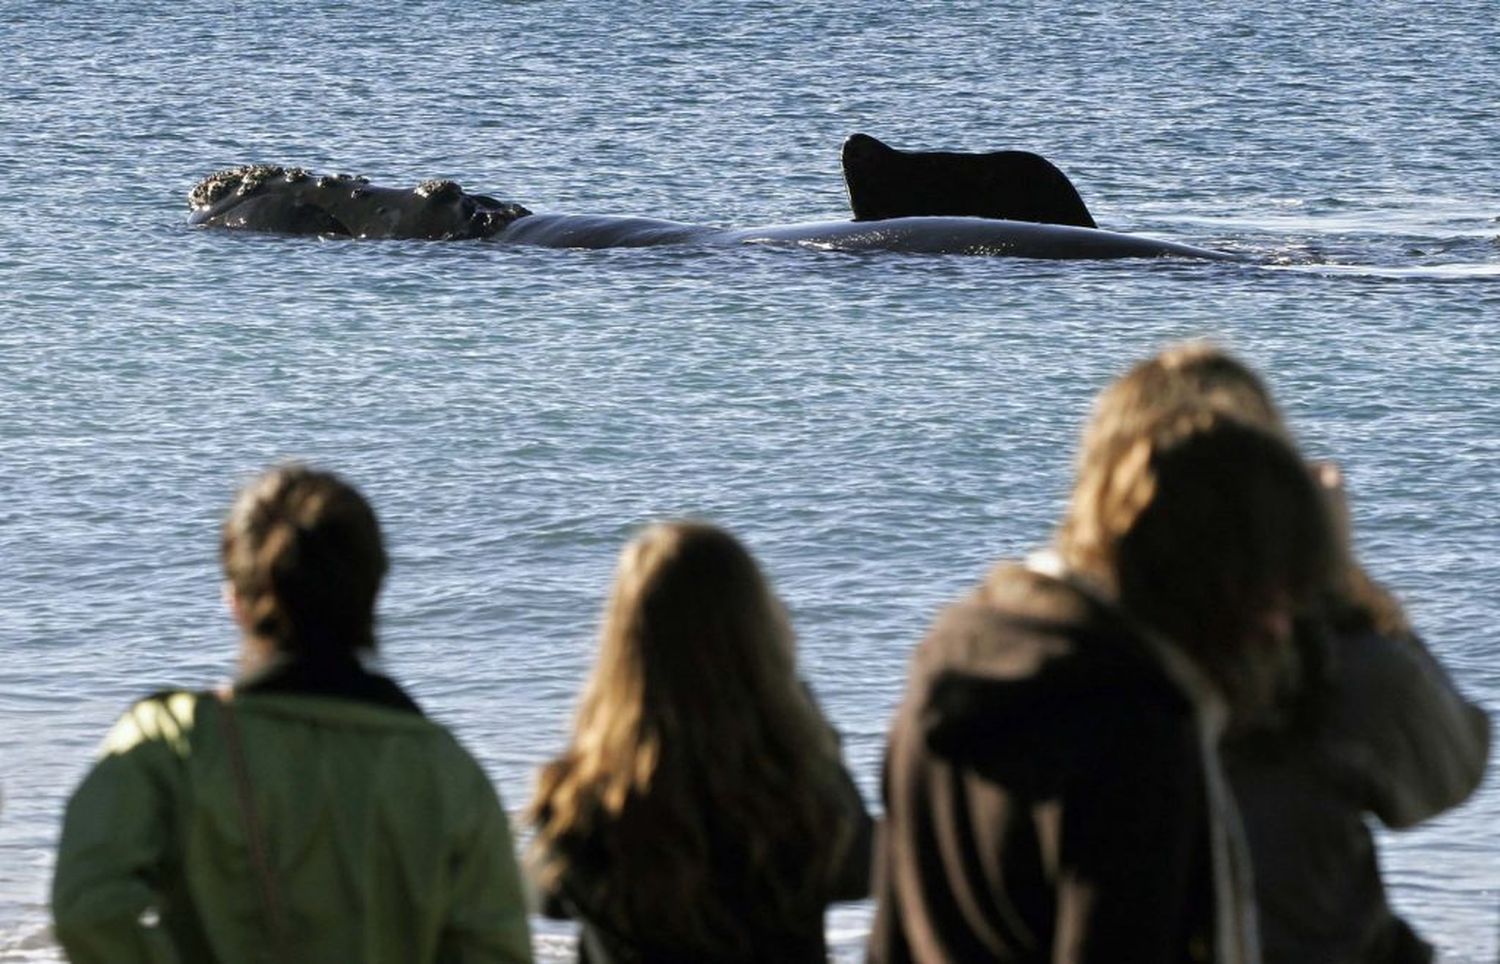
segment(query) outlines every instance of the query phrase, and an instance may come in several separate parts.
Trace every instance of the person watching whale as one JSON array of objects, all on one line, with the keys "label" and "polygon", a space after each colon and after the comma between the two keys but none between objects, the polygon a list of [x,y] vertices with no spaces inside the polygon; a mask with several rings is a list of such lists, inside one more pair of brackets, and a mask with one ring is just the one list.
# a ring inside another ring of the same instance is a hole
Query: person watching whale
[{"label": "person watching whale", "polygon": [[375,604],[388,564],[375,514],[359,492],[331,473],[299,466],[274,468],[241,490],[222,529],[221,553],[230,608],[241,632],[238,676],[221,692],[169,691],[136,702],[105,739],[100,758],[68,803],[53,884],[52,905],[56,937],[73,962],[195,961],[368,962],[526,962],[531,959],[525,906],[507,818],[484,771],[444,727],[428,718],[401,686],[365,665],[376,654]]},{"label": "person watching whale", "polygon": [[[1434,951],[1388,904],[1369,818],[1394,829],[1409,828],[1465,801],[1482,780],[1489,752],[1490,726],[1485,710],[1467,701],[1416,632],[1396,596],[1373,579],[1355,557],[1342,472],[1331,462],[1310,463],[1329,501],[1337,539],[1332,581],[1322,592],[1322,620],[1302,622],[1255,714],[1240,717],[1228,732],[1222,753],[1252,854],[1263,958],[1271,964],[1357,961],[1369,964],[1405,964],[1430,960]],[[1088,431],[1092,447],[1176,407],[1199,406],[1242,419],[1294,444],[1290,429],[1261,377],[1240,361],[1209,343],[1177,344],[1142,362],[1106,389]]]},{"label": "person watching whale", "polygon": [[883,784],[886,816],[875,862],[876,915],[869,956],[873,962],[1207,961],[1248,964],[1259,961],[1249,857],[1216,747],[1231,720],[1263,702],[1299,615],[1313,608],[1334,562],[1332,525],[1322,496],[1301,459],[1275,435],[1220,413],[1185,407],[1087,441],[1062,526],[1051,550],[993,570],[975,591],[943,611],[912,657],[908,686],[890,733]]}]

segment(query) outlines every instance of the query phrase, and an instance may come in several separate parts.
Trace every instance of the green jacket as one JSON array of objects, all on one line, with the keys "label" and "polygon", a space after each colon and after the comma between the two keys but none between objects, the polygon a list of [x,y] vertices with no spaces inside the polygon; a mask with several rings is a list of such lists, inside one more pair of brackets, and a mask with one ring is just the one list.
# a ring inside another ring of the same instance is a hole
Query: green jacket
[{"label": "green jacket", "polygon": [[238,694],[234,701],[245,763],[284,925],[280,941],[271,937],[263,890],[252,858],[224,725],[225,709],[214,697],[176,691],[138,702],[107,736],[100,759],[68,804],[52,895],[56,936],[73,962],[392,962],[529,962],[528,925],[507,817],[482,769],[444,728],[417,714],[347,699],[299,694]]}]

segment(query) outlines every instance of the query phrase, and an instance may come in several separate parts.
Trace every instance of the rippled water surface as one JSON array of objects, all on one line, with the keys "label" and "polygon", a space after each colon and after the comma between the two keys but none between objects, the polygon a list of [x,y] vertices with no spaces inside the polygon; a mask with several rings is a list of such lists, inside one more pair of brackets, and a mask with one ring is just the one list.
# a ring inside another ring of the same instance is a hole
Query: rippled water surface
[{"label": "rippled water surface", "polygon": [[[371,494],[395,557],[381,622],[389,668],[472,747],[518,810],[536,765],[560,745],[617,547],[643,521],[682,513],[711,517],[744,535],[794,611],[804,668],[838,727],[868,800],[908,654],[936,607],[1004,557],[1044,541],[1061,507],[1074,440],[1091,395],[1130,361],[1175,338],[1212,335],[1265,371],[1311,453],[1345,465],[1362,555],[1401,595],[1467,693],[1500,709],[1500,151],[1500,31],[1490,2],[1266,7],[1241,3],[887,4],[864,1],[812,5],[531,3],[283,6],[0,2],[0,655],[0,959],[55,960],[44,903],[61,807],[106,727],[130,699],[166,684],[205,686],[228,673],[235,639],[220,605],[214,528],[236,485],[265,463],[295,455],[337,468]],[[543,211],[646,214],[729,226],[846,217],[837,148],[856,129],[908,148],[1037,150],[1067,170],[1103,226],[1242,251],[1253,264],[1050,262],[762,248],[534,251],[481,243],[347,242],[196,232],[184,227],[186,191],[206,172],[249,161],[289,163],[403,184],[441,175]],[[1500,918],[1500,786],[1493,774],[1471,802],[1426,827],[1381,839],[1394,900],[1453,961],[1494,961]],[[855,956],[870,909],[854,904],[830,922],[840,956]],[[545,926],[543,956],[564,954],[567,928]]]}]

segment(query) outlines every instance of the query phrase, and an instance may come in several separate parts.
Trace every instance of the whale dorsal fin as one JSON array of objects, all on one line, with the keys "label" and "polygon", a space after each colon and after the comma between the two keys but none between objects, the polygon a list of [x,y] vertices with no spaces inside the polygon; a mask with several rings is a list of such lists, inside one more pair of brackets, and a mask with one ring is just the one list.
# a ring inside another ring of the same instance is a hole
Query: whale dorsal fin
[{"label": "whale dorsal fin", "polygon": [[1001,151],[989,153],[923,152],[897,150],[866,134],[855,133],[843,143],[841,162],[855,221],[915,216],[969,216],[1088,227],[1097,226],[1074,186],[1058,168],[1037,154],[1021,151]]}]

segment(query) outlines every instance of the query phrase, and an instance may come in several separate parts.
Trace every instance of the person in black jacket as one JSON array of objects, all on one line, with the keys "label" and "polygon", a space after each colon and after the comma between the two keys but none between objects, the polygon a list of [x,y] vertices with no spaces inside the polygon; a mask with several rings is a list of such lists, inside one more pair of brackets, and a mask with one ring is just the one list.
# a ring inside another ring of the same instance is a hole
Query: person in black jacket
[{"label": "person in black jacket", "polygon": [[748,552],[728,533],[703,523],[669,523],[651,527],[624,548],[605,616],[597,663],[581,698],[570,745],[541,771],[531,814],[536,827],[532,866],[546,914],[581,920],[580,960],[589,962],[822,961],[826,958],[823,917],[827,904],[868,894],[872,823],[840,759],[838,738],[795,673],[794,639],[784,613]]},{"label": "person in black jacket", "polygon": [[995,569],[975,592],[943,612],[913,657],[908,687],[890,734],[884,780],[886,819],[876,859],[877,912],[869,954],[873,962],[1253,962],[1258,959],[1247,857],[1214,744],[1233,711],[1258,704],[1274,686],[1295,618],[1326,582],[1332,555],[1331,521],[1312,477],[1295,453],[1269,433],[1211,412],[1184,409],[1100,440],[1084,457],[1055,551]]}]

